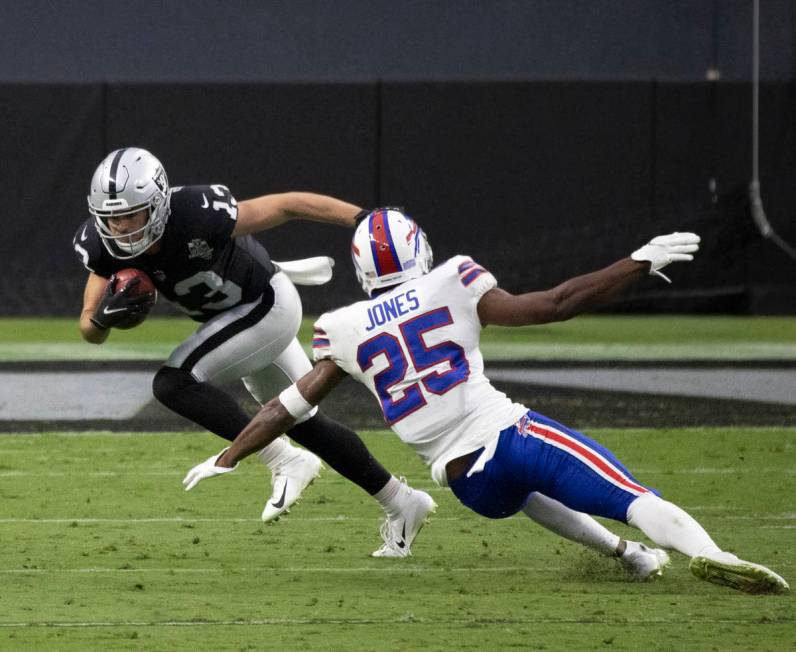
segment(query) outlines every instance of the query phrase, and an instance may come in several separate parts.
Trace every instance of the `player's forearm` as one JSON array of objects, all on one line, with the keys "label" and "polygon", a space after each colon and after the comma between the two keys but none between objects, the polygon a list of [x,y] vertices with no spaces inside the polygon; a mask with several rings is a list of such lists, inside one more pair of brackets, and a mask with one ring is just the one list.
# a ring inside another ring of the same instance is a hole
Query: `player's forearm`
[{"label": "player's forearm", "polygon": [[549,321],[564,321],[584,312],[610,304],[617,299],[632,285],[648,273],[650,263],[634,261],[628,257],[600,270],[570,279],[549,291],[554,305],[554,318]]},{"label": "player's forearm", "polygon": [[94,344],[101,344],[106,341],[110,333],[110,329],[99,329],[91,320],[94,310],[82,311],[79,326],[82,338],[87,342]]},{"label": "player's forearm", "polygon": [[294,425],[295,421],[279,401],[277,397],[265,404],[261,409],[237,436],[231,445],[218,459],[216,463],[218,466],[233,467],[241,460],[265,447],[275,439]]},{"label": "player's forearm", "polygon": [[291,192],[284,195],[283,209],[288,219],[306,219],[353,228],[355,224],[355,217],[361,210],[359,206],[329,196],[312,193],[300,192]]},{"label": "player's forearm", "polygon": [[256,233],[277,227],[295,219],[305,219],[352,228],[361,209],[357,206],[329,196],[303,192],[289,192],[278,194],[271,194],[239,202],[236,223],[233,232],[234,237]]}]

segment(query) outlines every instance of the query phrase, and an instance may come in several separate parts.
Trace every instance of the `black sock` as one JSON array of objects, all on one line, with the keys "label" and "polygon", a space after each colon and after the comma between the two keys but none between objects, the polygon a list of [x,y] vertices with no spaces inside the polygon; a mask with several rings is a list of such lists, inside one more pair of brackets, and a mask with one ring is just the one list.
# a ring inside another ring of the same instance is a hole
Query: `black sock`
[{"label": "black sock", "polygon": [[186,371],[171,367],[161,367],[153,379],[153,392],[156,398],[169,409],[229,441],[233,441],[238,434],[249,422],[250,418],[233,397],[209,383],[199,382]]},{"label": "black sock", "polygon": [[359,436],[352,430],[318,412],[315,417],[297,425],[287,432],[288,436],[320,457],[339,473],[362,488],[371,495],[375,495],[385,486],[392,476],[371,454]]}]

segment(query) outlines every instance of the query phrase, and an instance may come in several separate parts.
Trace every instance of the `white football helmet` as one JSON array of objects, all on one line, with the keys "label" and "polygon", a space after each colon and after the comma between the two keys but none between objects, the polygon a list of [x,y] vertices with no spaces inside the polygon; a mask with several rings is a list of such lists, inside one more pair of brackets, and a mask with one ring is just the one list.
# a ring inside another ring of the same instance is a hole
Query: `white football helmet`
[{"label": "white football helmet", "polygon": [[396,285],[428,273],[433,263],[433,255],[425,234],[411,218],[396,209],[384,208],[374,210],[359,224],[352,241],[352,256],[358,279],[364,291],[371,297],[375,290]]},{"label": "white football helmet", "polygon": [[[144,251],[162,236],[170,211],[169,203],[170,189],[165,171],[159,160],[148,151],[140,148],[123,148],[111,152],[98,166],[91,180],[90,191],[87,197],[89,212],[93,215],[96,228],[106,248],[113,257],[120,259],[133,258]],[[148,210],[148,219],[144,226],[130,234],[113,234],[108,225],[108,218],[135,214],[144,209]]]}]

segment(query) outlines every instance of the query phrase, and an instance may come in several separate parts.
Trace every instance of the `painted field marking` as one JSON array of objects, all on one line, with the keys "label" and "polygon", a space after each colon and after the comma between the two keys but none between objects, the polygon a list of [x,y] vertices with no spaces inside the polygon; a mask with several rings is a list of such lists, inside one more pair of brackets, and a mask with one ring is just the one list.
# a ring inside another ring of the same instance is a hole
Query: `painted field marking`
[{"label": "painted field marking", "polygon": [[561,369],[496,368],[487,371],[490,380],[534,385],[634,393],[639,394],[695,397],[753,401],[776,404],[796,405],[796,393],[792,390],[796,385],[796,369],[754,369],[720,368],[711,369],[649,368],[640,367],[632,369],[609,369],[597,368]]},{"label": "painted field marking", "polygon": [[[580,617],[535,618],[531,617],[519,618],[431,618],[408,613],[400,617],[379,619],[373,618],[284,618],[217,620],[121,621],[55,621],[0,623],[0,628],[96,628],[135,627],[187,627],[254,626],[339,625],[345,626],[358,625],[500,625],[569,624],[665,625],[700,624],[749,624],[755,622],[751,615],[748,619],[732,618],[689,617],[685,618],[638,618],[622,617],[617,619]],[[792,620],[769,620],[768,626],[780,624],[791,624]]]},{"label": "painted field marking", "polygon": [[378,567],[374,565],[373,567],[252,567],[198,568],[89,568],[67,569],[0,569],[0,574],[52,574],[62,573],[69,574],[160,573],[170,574],[175,573],[191,574],[196,573],[239,573],[243,574],[280,572],[289,573],[352,573],[369,572],[404,573],[449,572],[453,573],[488,572],[497,572],[501,573],[523,571],[531,572],[564,571],[565,567],[525,567],[457,568],[405,566],[389,566]]},{"label": "painted field marking", "polygon": [[[377,561],[374,566],[362,567],[250,567],[166,568],[104,568],[46,569],[35,568],[23,569],[0,569],[0,575],[33,574],[37,575],[58,574],[129,574],[141,573],[162,574],[223,574],[236,573],[243,574],[266,573],[289,573],[293,574],[310,573],[333,573],[337,574],[358,573],[386,573],[390,574],[433,573],[515,573],[519,572],[538,573],[562,572],[572,570],[571,567],[546,565],[541,567],[515,566],[493,567],[441,567],[396,565],[388,566],[379,566]],[[796,564],[778,562],[777,568],[791,568]]]},{"label": "painted field marking", "polygon": [[[0,471],[0,478],[31,477],[182,477],[187,470],[139,471],[128,469],[122,471],[90,471],[52,472],[30,471],[16,471],[12,470]],[[796,475],[796,468],[763,468],[751,467],[749,468],[702,468],[670,470],[666,469],[653,469],[647,468],[633,469],[634,475],[695,475],[772,474]],[[413,482],[412,487],[426,491],[443,491],[447,489],[434,484],[419,482]],[[325,479],[325,483],[350,484],[347,480],[332,471]],[[255,473],[245,470],[232,477],[249,477]],[[152,464],[146,467],[151,468]]]},{"label": "painted field marking", "polygon": [[[100,523],[119,524],[129,523],[133,524],[152,523],[180,524],[205,523],[252,523],[263,524],[259,518],[235,517],[220,518],[188,517],[111,518],[90,517],[62,518],[10,518],[0,518],[0,524],[24,523],[29,524],[89,524]],[[378,522],[383,520],[383,515],[371,517],[352,517],[344,515],[339,515],[324,517],[304,517],[291,515],[283,517],[291,522]],[[786,513],[762,515],[734,515],[722,514],[722,519],[733,520],[752,520],[756,521],[775,520],[796,520],[796,513],[786,512]],[[468,514],[461,516],[432,516],[432,522],[472,520],[474,516]],[[779,528],[787,528],[792,526],[783,526],[773,525],[762,527]],[[689,511],[701,511],[691,507]],[[516,514],[517,519],[522,520],[521,516]]]},{"label": "painted field marking", "polygon": [[[753,359],[796,360],[796,344],[788,342],[706,342],[694,344],[672,343],[653,344],[629,343],[576,343],[492,342],[486,341],[480,346],[486,360],[560,359],[635,360],[738,360]],[[135,344],[106,343],[101,348],[83,342],[67,343],[56,343],[45,341],[0,343],[0,360],[9,361],[57,360],[64,361],[105,360],[109,361],[136,360],[164,361],[179,342]],[[304,350],[312,353],[306,345]]]}]

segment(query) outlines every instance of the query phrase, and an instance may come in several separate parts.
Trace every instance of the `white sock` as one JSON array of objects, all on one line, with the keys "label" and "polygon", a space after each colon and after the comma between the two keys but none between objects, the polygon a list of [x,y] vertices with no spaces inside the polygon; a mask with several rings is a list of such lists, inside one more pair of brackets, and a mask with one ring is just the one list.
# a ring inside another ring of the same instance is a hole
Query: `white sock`
[{"label": "white sock", "polygon": [[522,511],[532,520],[555,533],[563,537],[594,549],[599,552],[606,555],[614,555],[621,538],[612,533],[589,515],[570,509],[560,502],[534,491]]},{"label": "white sock", "polygon": [[257,453],[257,457],[273,472],[280,464],[290,460],[294,457],[298,449],[292,445],[285,436],[280,436]]},{"label": "white sock", "polygon": [[373,496],[389,516],[394,517],[400,514],[405,498],[409,494],[408,486],[404,480],[403,482],[392,476],[387,484]]},{"label": "white sock", "polygon": [[696,520],[679,507],[650,493],[641,496],[632,502],[627,513],[627,523],[639,529],[660,547],[676,550],[690,557],[721,551],[708,534]]}]

